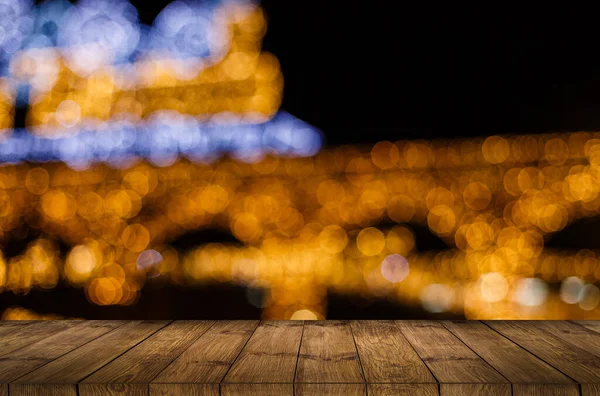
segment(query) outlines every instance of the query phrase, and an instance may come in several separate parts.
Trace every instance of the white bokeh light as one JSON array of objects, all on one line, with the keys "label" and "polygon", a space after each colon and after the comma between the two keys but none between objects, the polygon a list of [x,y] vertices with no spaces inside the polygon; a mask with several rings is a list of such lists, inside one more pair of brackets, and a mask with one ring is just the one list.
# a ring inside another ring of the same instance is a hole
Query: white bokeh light
[{"label": "white bokeh light", "polygon": [[478,283],[481,295],[483,300],[487,302],[494,303],[503,300],[507,295],[509,286],[507,281],[505,277],[501,274],[497,272],[490,272],[480,276]]},{"label": "white bokeh light", "polygon": [[523,278],[518,281],[515,290],[514,301],[522,306],[529,307],[534,307],[542,305],[547,299],[549,292],[548,286],[543,280],[536,278]]},{"label": "white bokeh light", "polygon": [[565,303],[570,304],[575,304],[579,302],[581,298],[581,293],[584,286],[584,282],[580,278],[576,277],[568,277],[562,282],[560,290],[560,297]]},{"label": "white bokeh light", "polygon": [[384,278],[390,282],[395,283],[401,282],[408,276],[409,272],[409,264],[406,258],[398,254],[393,254],[386,257],[383,261],[381,265],[381,272]]},{"label": "white bokeh light", "polygon": [[441,284],[431,284],[422,289],[420,295],[420,299],[424,309],[432,313],[440,313],[448,311],[452,306],[454,299],[454,291],[448,286]]},{"label": "white bokeh light", "polygon": [[584,310],[589,311],[593,310],[599,305],[600,301],[600,289],[596,286],[592,284],[589,284],[584,286],[581,290],[579,298],[579,307]]}]

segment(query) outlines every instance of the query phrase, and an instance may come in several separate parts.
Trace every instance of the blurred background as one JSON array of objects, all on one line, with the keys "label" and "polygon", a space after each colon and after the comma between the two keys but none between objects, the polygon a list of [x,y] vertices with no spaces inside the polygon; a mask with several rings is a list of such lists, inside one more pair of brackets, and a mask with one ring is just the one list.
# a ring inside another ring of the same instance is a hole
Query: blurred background
[{"label": "blurred background", "polygon": [[557,19],[547,7],[528,16],[525,10],[495,10],[493,17],[482,10],[431,9],[379,1],[356,6],[335,2],[262,0],[150,1],[97,0],[61,1],[0,0],[0,314],[3,319],[386,319],[431,318],[504,319],[600,319],[600,64],[594,23],[561,11]]}]

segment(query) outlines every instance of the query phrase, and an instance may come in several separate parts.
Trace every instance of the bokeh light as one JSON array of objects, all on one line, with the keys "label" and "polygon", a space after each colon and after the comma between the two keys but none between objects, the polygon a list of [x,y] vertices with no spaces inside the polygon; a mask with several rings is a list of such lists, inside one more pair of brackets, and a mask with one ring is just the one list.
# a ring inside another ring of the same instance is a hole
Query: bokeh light
[{"label": "bokeh light", "polygon": [[407,260],[402,256],[398,254],[393,254],[386,257],[383,261],[381,265],[381,272],[384,278],[390,282],[395,283],[401,282],[408,276],[409,270],[409,265]]},{"label": "bokeh light", "polygon": [[5,62],[13,54],[18,51],[33,30],[34,22],[32,3],[30,0],[2,0],[0,3],[0,63]]},{"label": "bokeh light", "polygon": [[68,9],[65,14],[64,18],[58,26],[58,43],[70,68],[79,75],[86,76],[108,64],[126,61],[133,53],[137,47],[140,37],[140,31],[137,19],[137,10],[126,0],[79,0],[76,6]]},{"label": "bokeh light", "polygon": [[[228,284],[247,288],[245,299],[268,319],[314,320],[326,318],[328,293],[389,300],[433,315],[457,314],[472,319],[557,319],[600,318],[600,251],[550,248],[546,241],[575,222],[600,216],[600,132],[577,132],[446,140],[384,141],[373,144],[323,148],[322,133],[280,109],[284,82],[277,58],[260,49],[267,23],[260,6],[249,1],[173,2],[164,9],[151,26],[140,26],[135,8],[123,0],[46,1],[36,7],[24,0],[0,0],[0,292],[20,295],[65,286],[79,288],[93,305],[136,305],[148,284],[189,288]],[[205,230],[232,236],[229,242],[176,246],[178,238]],[[12,308],[2,317],[26,319],[55,317]],[[14,128],[16,107],[27,105],[26,128]],[[420,238],[427,232],[443,246],[434,251],[424,250]],[[11,246],[25,237],[30,239],[17,254]]]}]

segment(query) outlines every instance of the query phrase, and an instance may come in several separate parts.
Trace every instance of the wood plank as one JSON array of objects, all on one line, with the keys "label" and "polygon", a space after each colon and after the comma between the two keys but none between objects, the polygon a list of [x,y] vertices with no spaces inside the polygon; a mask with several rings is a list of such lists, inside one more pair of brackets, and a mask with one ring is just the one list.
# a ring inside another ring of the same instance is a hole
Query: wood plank
[{"label": "wood plank", "polygon": [[13,351],[46,338],[56,333],[70,328],[82,323],[82,321],[76,320],[54,320],[50,321],[40,321],[34,322],[15,331],[7,334],[0,338],[0,357],[6,356],[8,354]]},{"label": "wood plank", "polygon": [[79,395],[92,396],[110,396],[114,395],[125,396],[148,396],[148,384],[132,383],[114,383],[110,384],[78,384]]},{"label": "wood plank", "polygon": [[600,321],[585,320],[582,320],[578,321],[570,321],[573,323],[577,324],[597,333],[600,333]]},{"label": "wood plank", "polygon": [[220,383],[227,372],[258,325],[259,321],[219,321],[205,333],[180,356],[175,360],[151,382],[155,383]]},{"label": "wood plank", "polygon": [[124,321],[83,321],[78,325],[58,333],[52,334],[48,337],[19,349],[4,355],[0,360],[0,382],[6,383],[10,382],[55,359],[99,337],[124,324]]},{"label": "wood plank", "polygon": [[578,325],[577,324],[565,321],[536,321],[534,325],[545,331],[577,347],[584,349],[598,357],[600,357],[600,334]]},{"label": "wood plank", "polygon": [[4,320],[0,320],[0,339],[8,335],[17,331],[21,331],[25,328],[33,325],[41,323],[41,321],[30,321]]},{"label": "wood plank", "polygon": [[[10,328],[0,342],[12,349],[0,358],[0,396],[43,395],[179,395],[287,395],[294,396],[327,395],[412,395],[438,395],[438,381],[440,395],[511,395],[511,389],[514,395],[600,395],[600,322],[535,321],[469,322],[389,321],[265,322],[249,321],[208,322],[188,321],[177,322],[139,321],[123,323],[118,321],[55,321],[5,325],[0,322],[0,330]],[[20,341],[15,333],[26,333],[27,343],[13,350]],[[572,379],[582,383],[581,388]]]},{"label": "wood plank", "polygon": [[538,328],[534,322],[509,321],[485,322],[491,327],[511,340],[577,381],[581,383],[585,383],[596,382],[600,376],[600,359],[586,351],[585,349],[577,347]]},{"label": "wood plank", "polygon": [[295,379],[295,383],[363,383],[364,379],[356,348],[349,323],[341,321],[313,321],[305,323]]},{"label": "wood plank", "polygon": [[166,396],[175,395],[198,396],[220,396],[219,391],[219,384],[191,384],[150,384],[149,391],[150,396]]},{"label": "wood plank", "polygon": [[132,321],[73,351],[18,379],[14,383],[68,383],[75,384],[99,369],[160,329],[167,325],[170,321]]},{"label": "wood plank", "polygon": [[501,384],[483,384],[479,383],[475,384],[441,383],[440,388],[440,395],[445,396],[484,395],[487,396],[512,396],[511,386],[509,383]]},{"label": "wood plank", "polygon": [[294,396],[294,389],[292,383],[284,384],[270,384],[260,383],[240,384],[233,383],[229,384],[221,384],[221,396]]},{"label": "wood plank", "polygon": [[16,395],[25,396],[37,396],[41,395],[48,396],[77,396],[77,392],[76,385],[64,384],[11,384],[10,387],[10,395],[12,396]]},{"label": "wood plank", "polygon": [[366,388],[365,384],[334,384],[330,383],[322,384],[298,383],[294,385],[295,391],[295,396],[366,396]]},{"label": "wood plank", "polygon": [[575,383],[563,374],[482,323],[475,321],[445,321],[440,322],[464,343],[507,379],[513,383],[539,383],[562,384],[572,384],[576,388]]},{"label": "wood plank", "polygon": [[597,384],[582,384],[581,386],[582,396],[600,396],[600,383],[595,383]]},{"label": "wood plank", "polygon": [[369,383],[367,386],[369,396],[438,396],[438,384],[373,384]]},{"label": "wood plank", "polygon": [[85,379],[80,383],[80,393],[87,394],[88,389],[84,384],[103,384],[114,383],[118,384],[137,383],[148,383],[207,330],[215,323],[211,321],[176,321],[162,329]]},{"label": "wood plank", "polygon": [[366,381],[370,383],[436,383],[436,380],[393,321],[351,321],[351,327]]},{"label": "wood plank", "polygon": [[499,384],[499,392],[503,392],[504,386],[508,381],[462,342],[439,323],[434,321],[396,321],[396,325],[401,329],[404,335],[440,383],[492,383]]},{"label": "wood plank", "polygon": [[261,322],[225,377],[222,383],[293,383],[294,376],[303,327],[303,321],[266,321]]},{"label": "wood plank", "polygon": [[579,396],[579,391],[577,386],[570,385],[550,384],[513,384],[513,395],[516,396]]}]

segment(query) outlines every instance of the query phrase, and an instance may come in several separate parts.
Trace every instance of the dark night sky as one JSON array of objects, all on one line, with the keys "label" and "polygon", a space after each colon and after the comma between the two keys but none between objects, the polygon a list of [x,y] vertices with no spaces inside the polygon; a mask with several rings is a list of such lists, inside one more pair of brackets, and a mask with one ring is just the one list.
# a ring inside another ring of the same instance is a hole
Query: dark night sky
[{"label": "dark night sky", "polygon": [[[580,10],[549,10],[547,6],[531,11],[522,7],[512,9],[460,8],[430,4],[419,5],[381,0],[354,2],[311,0],[262,0],[269,24],[263,48],[275,54],[281,62],[285,80],[283,109],[322,129],[329,144],[357,143],[420,138],[482,136],[499,133],[532,133],[600,129],[600,80],[599,31],[592,19],[595,14]],[[133,0],[143,22],[149,24],[169,1]]]},{"label": "dark night sky", "polygon": [[572,130],[600,127],[600,64],[597,53],[599,32],[581,20],[534,18],[526,17],[517,9],[510,17],[426,6],[419,10],[399,2],[377,0],[358,6],[343,6],[337,1],[288,1],[271,0],[263,2],[270,23],[264,47],[279,56],[286,80],[284,108],[323,129],[330,143],[371,142],[383,139],[421,138],[487,135],[498,133],[529,133]]}]

